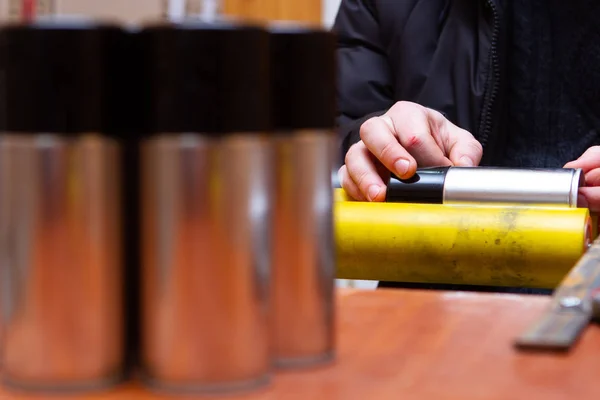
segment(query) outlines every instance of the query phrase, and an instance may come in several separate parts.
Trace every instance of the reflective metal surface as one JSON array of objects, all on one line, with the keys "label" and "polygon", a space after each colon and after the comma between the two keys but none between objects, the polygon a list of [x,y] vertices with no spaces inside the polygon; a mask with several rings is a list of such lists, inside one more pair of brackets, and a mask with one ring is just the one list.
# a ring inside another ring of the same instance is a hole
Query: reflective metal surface
[{"label": "reflective metal surface", "polygon": [[584,185],[584,178],[581,169],[519,169],[484,167],[472,168],[452,167],[447,173],[444,188],[444,204],[469,204],[482,203],[504,205],[508,204],[537,205],[576,208],[577,204],[578,188]]},{"label": "reflective metal surface", "polygon": [[338,175],[339,168],[334,168],[334,169],[331,173],[331,178],[332,186],[334,189],[337,188],[342,188],[341,183],[339,179],[339,173]]},{"label": "reflective metal surface", "polygon": [[4,324],[4,317],[7,312],[4,307],[9,303],[7,298],[8,292],[2,282],[7,282],[8,278],[8,266],[7,261],[8,256],[9,232],[8,232],[10,216],[9,203],[9,196],[6,194],[2,195],[2,188],[9,187],[8,158],[7,148],[2,145],[3,136],[0,136],[0,370],[2,369],[5,338],[4,337],[5,333]]},{"label": "reflective metal surface", "polygon": [[291,133],[283,133],[275,138],[277,154],[277,175],[274,214],[272,288],[272,329],[275,364],[282,367],[301,366],[331,360],[334,355],[334,301],[333,292],[335,284],[335,246],[333,230],[333,190],[331,173],[335,157],[335,136],[328,132],[298,131]]},{"label": "reflective metal surface", "polygon": [[122,297],[119,198],[119,149],[116,143],[92,134],[69,139],[54,135],[0,135],[0,207],[2,219],[0,226],[0,291],[2,295],[2,324],[4,328],[3,377],[7,384],[29,389],[86,389],[111,383],[120,378],[123,357],[121,301]]},{"label": "reflective metal surface", "polygon": [[270,177],[272,152],[268,140],[253,134],[230,135],[219,138],[209,138],[194,134],[158,136],[144,141],[142,151],[142,209],[143,343],[142,360],[147,383],[160,390],[175,391],[225,391],[253,387],[269,382],[270,358],[268,343],[268,290],[270,255],[269,243],[272,182]]}]

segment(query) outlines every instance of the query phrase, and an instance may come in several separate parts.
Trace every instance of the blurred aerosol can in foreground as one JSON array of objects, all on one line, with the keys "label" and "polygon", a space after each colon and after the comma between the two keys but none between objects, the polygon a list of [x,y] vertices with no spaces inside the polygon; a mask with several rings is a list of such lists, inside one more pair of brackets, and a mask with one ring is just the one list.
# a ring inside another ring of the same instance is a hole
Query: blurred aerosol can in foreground
[{"label": "blurred aerosol can in foreground", "polygon": [[279,367],[311,366],[331,361],[335,354],[334,303],[335,265],[335,248],[333,226],[333,191],[331,175],[335,160],[336,138],[333,128],[335,121],[335,38],[332,33],[315,28],[279,23],[270,25],[271,45],[272,95],[275,135],[276,161],[276,190],[274,212],[273,251],[271,295],[271,322],[272,348],[275,364]]},{"label": "blurred aerosol can in foreground", "polygon": [[146,25],[141,33],[146,64],[148,137],[142,142],[142,221],[143,337],[142,358],[145,380],[155,390],[202,392],[248,390],[269,383],[270,360],[268,338],[269,222],[272,197],[269,93],[269,35],[264,29],[232,22],[206,23],[183,19],[179,23]]},{"label": "blurred aerosol can in foreground", "polygon": [[2,130],[0,134],[0,206],[2,210],[0,282],[4,336],[2,374],[6,384],[28,390],[65,390],[103,388],[120,379],[123,367],[122,296],[122,273],[120,235],[120,149],[118,143],[104,132],[109,99],[113,44],[121,30],[111,26],[78,19],[56,19],[24,25],[16,23],[0,27]]}]

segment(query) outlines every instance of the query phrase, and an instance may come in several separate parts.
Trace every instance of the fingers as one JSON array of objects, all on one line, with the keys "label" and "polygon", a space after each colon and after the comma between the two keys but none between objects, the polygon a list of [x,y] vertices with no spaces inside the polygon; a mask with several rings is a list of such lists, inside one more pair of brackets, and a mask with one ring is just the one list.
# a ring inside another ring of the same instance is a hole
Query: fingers
[{"label": "fingers", "polygon": [[[587,186],[579,189],[578,203],[578,207],[586,207],[590,209],[590,211],[596,212],[600,211],[600,168],[594,168],[583,159],[584,164],[580,164],[587,168],[592,168],[585,173],[585,185]],[[578,169],[583,167],[574,167]],[[571,167],[564,166],[567,168],[573,168]],[[595,165],[599,165],[598,161]]]},{"label": "fingers", "polygon": [[340,181],[342,187],[346,193],[353,199],[359,201],[366,201],[366,199],[360,191],[358,187],[354,182],[349,176],[345,165],[343,165],[338,172],[338,177]]},{"label": "fingers", "polygon": [[465,130],[458,127],[448,120],[440,113],[431,109],[426,109],[431,128],[431,132],[436,141],[447,156],[453,165],[458,166],[470,167],[479,165],[483,154],[483,148],[480,142],[476,140],[472,134]]},{"label": "fingers", "polygon": [[580,208],[589,208],[589,204],[588,204],[587,200],[584,195],[580,192],[579,194],[578,192],[577,207]]},{"label": "fingers", "polygon": [[369,201],[384,201],[386,194],[386,186],[372,157],[369,150],[361,140],[359,142],[350,147],[346,155],[344,177],[345,181],[342,181],[342,187],[346,190],[345,183],[350,190],[359,191],[361,195]]},{"label": "fingers", "polygon": [[468,132],[458,127],[446,120],[448,142],[447,153],[449,154],[449,158],[455,166],[471,167],[479,165],[483,154],[483,149],[481,144]]},{"label": "fingers", "polygon": [[593,146],[588,149],[576,160],[570,162],[564,165],[564,168],[581,168],[585,174],[586,173],[593,169],[600,167],[600,146]]},{"label": "fingers", "polygon": [[350,196],[358,200],[385,201],[386,185],[383,179],[389,179],[390,171],[400,178],[405,179],[412,177],[418,166],[474,166],[479,164],[482,156],[482,147],[470,133],[457,127],[444,118],[442,114],[414,103],[406,102],[398,102],[382,116],[372,118],[363,123],[360,129],[361,141],[352,146],[346,154],[345,166],[340,169],[339,173],[342,186]]},{"label": "fingers", "polygon": [[579,158],[564,165],[564,168],[581,168],[585,175],[585,185],[588,187],[583,187],[579,189],[578,206],[581,207],[586,207],[595,212],[600,211],[600,146],[593,146],[584,152]]},{"label": "fingers", "polygon": [[600,186],[600,168],[595,168],[585,173],[585,182],[586,186]]},{"label": "fingers", "polygon": [[449,166],[453,164],[445,155],[444,150],[440,143],[436,142],[436,139],[432,133],[432,122],[429,118],[435,114],[430,114],[428,109],[417,104],[406,102],[399,102],[386,113],[383,117],[392,132],[393,132],[404,149],[415,159],[419,166]]},{"label": "fingers", "polygon": [[394,172],[399,178],[409,178],[415,173],[417,166],[417,162],[399,143],[388,117],[376,117],[368,120],[362,125],[360,133],[363,144],[373,155],[378,160],[390,171]]},{"label": "fingers", "polygon": [[582,205],[586,205],[592,212],[600,212],[600,187],[581,187],[579,193],[581,199],[577,202]]}]

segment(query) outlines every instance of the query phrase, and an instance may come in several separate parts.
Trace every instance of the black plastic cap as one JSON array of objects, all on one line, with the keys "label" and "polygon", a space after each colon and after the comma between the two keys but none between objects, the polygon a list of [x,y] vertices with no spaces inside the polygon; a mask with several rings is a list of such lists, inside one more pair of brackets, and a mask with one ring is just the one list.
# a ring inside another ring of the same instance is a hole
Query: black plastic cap
[{"label": "black plastic cap", "polygon": [[110,56],[107,61],[110,79],[110,83],[107,87],[108,94],[106,98],[108,103],[107,107],[106,126],[105,130],[107,134],[125,140],[136,140],[141,137],[144,114],[142,101],[146,85],[142,71],[144,67],[140,45],[138,38],[139,30],[137,26],[123,26],[118,39],[113,41]]},{"label": "black plastic cap", "polygon": [[418,169],[416,173],[412,178],[405,180],[401,180],[396,177],[391,178],[387,188],[386,197],[386,202],[413,203],[443,204],[444,185],[448,167],[441,167],[439,168],[428,168]]},{"label": "black plastic cap", "polygon": [[106,127],[106,107],[109,102],[110,73],[108,63],[111,58],[112,44],[119,40],[120,30],[117,26],[80,18],[62,19],[58,18],[23,24],[10,24],[0,27],[0,66],[2,77],[0,93],[1,127],[3,131],[31,133],[40,132],[71,134],[86,132],[102,132]]},{"label": "black plastic cap", "polygon": [[330,129],[334,127],[336,115],[336,39],[334,33],[316,28],[290,24],[272,24],[269,29],[271,36],[271,59],[272,83],[273,116],[275,129],[280,130],[309,129]]},{"label": "black plastic cap", "polygon": [[183,21],[178,23],[165,23],[152,26],[145,26],[140,35],[141,44],[144,54],[144,69],[146,85],[145,95],[146,101],[144,113],[147,133],[166,133],[199,132],[209,134],[219,134],[237,132],[263,132],[271,129],[269,82],[269,37],[267,31],[259,27],[232,22]]}]

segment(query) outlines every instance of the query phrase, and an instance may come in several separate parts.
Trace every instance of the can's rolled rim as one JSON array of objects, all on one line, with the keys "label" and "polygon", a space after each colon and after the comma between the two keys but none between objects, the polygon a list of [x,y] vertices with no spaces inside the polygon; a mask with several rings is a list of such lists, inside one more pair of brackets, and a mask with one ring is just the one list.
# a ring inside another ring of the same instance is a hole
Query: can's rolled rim
[{"label": "can's rolled rim", "polygon": [[585,186],[585,180],[584,175],[581,168],[577,168],[579,169],[574,169],[573,173],[573,177],[571,182],[571,186],[569,202],[569,207],[575,208],[578,206],[578,202],[579,188]]}]

